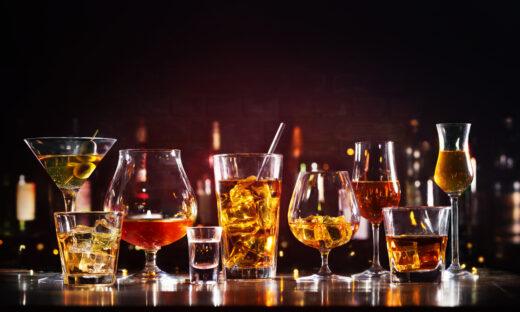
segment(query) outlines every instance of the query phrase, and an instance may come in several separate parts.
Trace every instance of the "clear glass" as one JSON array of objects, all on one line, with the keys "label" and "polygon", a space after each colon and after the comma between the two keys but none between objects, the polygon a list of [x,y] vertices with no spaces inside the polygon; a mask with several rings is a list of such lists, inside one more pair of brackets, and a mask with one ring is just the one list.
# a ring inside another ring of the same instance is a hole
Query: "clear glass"
[{"label": "clear glass", "polygon": [[282,156],[277,154],[253,153],[245,153],[241,154],[222,154],[214,156],[214,168],[219,221],[219,225],[223,227],[223,237],[222,260],[226,279],[262,279],[275,277],[279,224],[279,211],[281,191]]},{"label": "clear glass", "polygon": [[64,284],[76,286],[105,286],[114,284],[116,280],[117,265],[123,217],[123,212],[55,212],[54,215]]},{"label": "clear glass", "polygon": [[191,283],[213,284],[218,282],[219,264],[219,253],[222,229],[222,227],[217,227],[212,226],[208,227],[191,227],[187,228],[187,233],[189,253],[189,270]]},{"label": "clear glass", "polygon": [[[64,199],[66,212],[74,212],[77,193],[83,184],[90,176],[96,168],[96,167],[117,140],[112,138],[90,137],[37,137],[35,138],[27,138],[23,140],[31,150],[52,180],[60,190]],[[40,279],[38,282],[44,284],[63,283],[63,276],[60,274]]]},{"label": "clear glass", "polygon": [[75,211],[75,201],[77,193],[83,184],[93,172],[97,166],[116,141],[116,139],[95,137],[91,138],[87,137],[40,137],[38,138],[28,138],[24,140],[64,196],[65,204],[65,211]]},{"label": "clear glass", "polygon": [[451,227],[452,231],[451,240],[451,246],[452,258],[450,267],[446,271],[445,276],[450,279],[468,278],[473,279],[478,278],[478,276],[462,269],[460,264],[459,253],[458,214],[458,202],[459,198],[467,187],[471,184],[474,175],[470,156],[468,140],[471,124],[467,123],[444,123],[436,125],[439,138],[439,153],[435,170],[434,180],[439,187],[450,197],[451,205]]},{"label": "clear glass", "polygon": [[392,207],[383,209],[386,239],[391,273],[391,281],[395,283],[412,282],[441,282],[445,263],[445,254],[448,237],[448,220],[450,207]]},{"label": "clear glass", "polygon": [[332,249],[344,245],[350,241],[358,229],[360,220],[359,209],[349,176],[347,171],[314,171],[312,172],[301,172],[298,177],[289,206],[288,220],[291,231],[298,240],[307,246],[317,249],[320,253],[322,258],[322,265],[319,271],[314,275],[298,278],[296,282],[310,281],[335,280],[351,281],[350,277],[334,275],[328,265],[328,255]]},{"label": "clear glass", "polygon": [[372,264],[370,268],[360,273],[352,275],[354,279],[359,280],[379,279],[383,278],[386,279],[390,277],[390,272],[382,267],[380,263],[379,248],[379,231],[380,225],[383,220],[382,207],[399,206],[401,191],[397,175],[395,163],[394,144],[392,141],[376,141],[374,142],[364,141],[355,143],[355,152],[352,182],[360,210],[361,216],[368,220],[372,226],[373,248]]},{"label": "clear glass", "polygon": [[197,210],[195,195],[181,163],[180,151],[171,149],[132,149],[119,151],[119,162],[105,198],[105,209],[113,211],[125,211],[125,216],[122,231],[122,240],[144,249],[146,261],[144,269],[140,272],[120,279],[117,283],[128,284],[160,281],[169,282],[179,282],[185,280],[166,273],[158,268],[156,264],[156,256],[161,247],[174,243],[186,235],[186,228],[193,225],[196,218]]}]

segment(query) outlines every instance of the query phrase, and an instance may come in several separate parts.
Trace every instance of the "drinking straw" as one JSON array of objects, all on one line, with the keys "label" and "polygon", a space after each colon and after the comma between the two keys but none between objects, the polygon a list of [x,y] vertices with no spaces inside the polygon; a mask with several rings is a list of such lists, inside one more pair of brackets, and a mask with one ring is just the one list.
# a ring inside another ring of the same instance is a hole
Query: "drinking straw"
[{"label": "drinking straw", "polygon": [[[267,154],[273,154],[278,144],[281,137],[282,133],[285,128],[285,123],[281,122],[277,131],[275,135],[268,151]],[[266,158],[264,158],[260,169],[257,176],[257,180],[260,178],[265,166],[266,160]]]}]

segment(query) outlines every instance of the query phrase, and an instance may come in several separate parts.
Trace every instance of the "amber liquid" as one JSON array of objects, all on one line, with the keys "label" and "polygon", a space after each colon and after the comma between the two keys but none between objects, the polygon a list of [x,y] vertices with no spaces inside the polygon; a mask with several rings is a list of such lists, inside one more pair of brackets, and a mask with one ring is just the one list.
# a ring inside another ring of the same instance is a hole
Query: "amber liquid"
[{"label": "amber liquid", "polygon": [[440,151],[437,162],[435,172],[434,179],[436,183],[442,190],[448,194],[461,194],[471,183],[473,179],[473,172],[470,160],[469,153],[465,151]]},{"label": "amber liquid", "polygon": [[399,204],[401,192],[399,181],[352,181],[353,186],[359,206],[361,216],[363,217],[373,224],[380,224],[383,220],[382,208],[387,207],[396,206]]},{"label": "amber liquid", "polygon": [[402,235],[400,236],[387,236],[386,238],[389,257],[389,261],[394,263],[396,269],[400,272],[408,272],[428,270],[433,270],[437,268],[440,261],[444,262],[447,240],[447,236],[431,235]]},{"label": "amber liquid", "polygon": [[186,227],[189,227],[193,225],[194,221],[190,219],[125,219],[123,223],[122,232],[122,239],[127,242],[145,249],[152,250],[157,250],[161,247],[177,241],[186,235]]},{"label": "amber liquid", "polygon": [[309,217],[289,221],[289,224],[291,231],[299,241],[308,246],[320,250],[329,250],[343,245],[349,242],[359,227],[359,223],[353,223],[347,222],[344,216],[335,217],[323,216],[307,216]]},{"label": "amber liquid", "polygon": [[217,200],[220,224],[223,228],[223,261],[226,268],[236,267],[241,268],[253,268],[272,267],[276,256],[276,246],[278,230],[278,221],[281,190],[281,180],[277,179],[267,180],[256,180],[255,176],[239,180],[221,180],[217,186]]},{"label": "amber liquid", "polygon": [[79,189],[96,168],[97,164],[102,160],[103,156],[101,155],[44,155],[40,156],[37,156],[51,178],[60,189]]}]

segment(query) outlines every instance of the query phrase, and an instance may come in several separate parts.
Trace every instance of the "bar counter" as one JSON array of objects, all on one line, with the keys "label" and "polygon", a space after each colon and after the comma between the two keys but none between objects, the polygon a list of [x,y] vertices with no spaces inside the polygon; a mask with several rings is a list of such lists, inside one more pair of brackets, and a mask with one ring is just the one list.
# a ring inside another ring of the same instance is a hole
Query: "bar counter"
[{"label": "bar counter", "polygon": [[271,280],[255,281],[226,281],[213,286],[192,285],[188,283],[174,284],[146,284],[126,286],[118,285],[110,287],[88,288],[38,284],[38,279],[50,275],[25,272],[0,272],[0,293],[2,297],[0,304],[0,311],[66,311],[87,310],[91,311],[104,310],[127,311],[141,310],[194,311],[220,309],[218,310],[254,311],[272,309],[287,311],[306,310],[383,310],[391,309],[421,311],[444,310],[448,307],[469,311],[498,310],[512,310],[520,304],[520,276],[501,271],[481,269],[478,281],[452,282],[444,282],[436,284],[412,284],[396,285],[385,282],[346,282],[296,283],[292,276],[284,275]]}]

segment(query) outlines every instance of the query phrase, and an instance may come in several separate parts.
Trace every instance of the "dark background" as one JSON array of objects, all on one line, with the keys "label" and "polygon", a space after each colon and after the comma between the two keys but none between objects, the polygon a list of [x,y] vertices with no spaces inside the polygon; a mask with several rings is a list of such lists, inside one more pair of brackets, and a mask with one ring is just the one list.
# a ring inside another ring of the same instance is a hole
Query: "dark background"
[{"label": "dark background", "polygon": [[[489,266],[518,270],[512,261],[519,256],[520,230],[512,234],[515,213],[520,228],[520,206],[512,203],[513,182],[518,180],[518,168],[499,165],[500,154],[518,160],[517,136],[518,102],[518,6],[508,2],[439,3],[435,2],[367,3],[342,1],[254,2],[243,1],[147,2],[36,2],[2,1],[0,12],[2,50],[1,75],[1,133],[4,149],[1,156],[3,243],[0,247],[1,265],[57,270],[58,257],[51,254],[56,245],[50,211],[63,209],[59,193],[22,140],[29,136],[91,136],[97,128],[100,136],[119,139],[91,178],[94,209],[99,209],[117,162],[117,150],[136,146],[181,148],[184,165],[192,183],[211,173],[206,160],[211,151],[212,122],[219,121],[222,140],[220,152],[265,152],[281,120],[289,125],[276,151],[285,155],[280,240],[289,242],[284,257],[279,259],[279,270],[287,272],[296,267],[310,271],[319,265],[319,254],[297,242],[287,228],[286,212],[299,163],[327,165],[332,169],[352,169],[352,158],[345,152],[356,140],[389,139],[396,141],[400,182],[431,179],[438,149],[435,122],[471,122],[470,150],[477,160],[478,193],[473,195],[479,209],[463,206],[461,221],[463,263],[476,267]],[[37,220],[28,225],[28,233],[18,234],[15,216],[15,187],[20,173],[37,184]],[[371,241],[363,239],[331,253],[331,264],[334,271],[352,273],[366,268],[371,251]],[[159,252],[159,264],[168,271],[187,270],[187,247],[184,239]],[[123,243],[119,267],[139,269],[144,260]],[[421,151],[421,173],[409,178],[406,171],[410,163],[404,150],[411,146]],[[294,127],[301,128],[303,147],[300,158],[293,157]],[[135,140],[138,127],[146,127],[148,140],[139,143]],[[437,190],[436,204],[447,204],[446,196]],[[34,249],[39,241],[46,243],[43,251]],[[401,204],[408,204],[405,187]],[[501,184],[501,193],[496,192],[496,183]],[[387,264],[385,248],[381,260]],[[25,244],[27,249],[20,251],[19,244]]]}]

